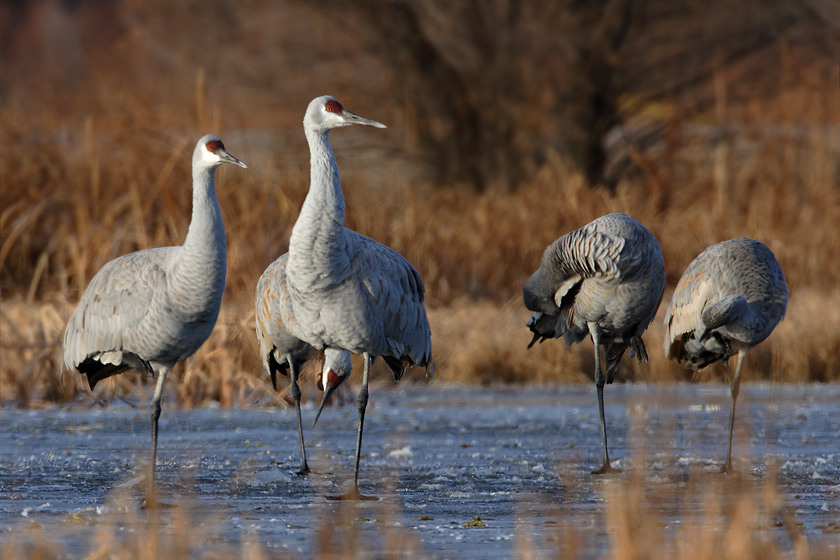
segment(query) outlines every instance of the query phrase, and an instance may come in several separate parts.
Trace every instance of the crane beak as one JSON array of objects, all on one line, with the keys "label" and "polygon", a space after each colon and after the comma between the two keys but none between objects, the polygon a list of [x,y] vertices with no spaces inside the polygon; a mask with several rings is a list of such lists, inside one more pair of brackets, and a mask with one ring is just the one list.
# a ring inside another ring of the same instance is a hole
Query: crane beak
[{"label": "crane beak", "polygon": [[230,163],[237,165],[243,168],[249,167],[243,162],[223,149],[220,149],[215,152],[222,160],[223,162]]},{"label": "crane beak", "polygon": [[374,120],[366,118],[351,112],[344,110],[341,114],[344,118],[346,124],[349,125],[354,124],[372,126],[378,128],[388,128],[384,124]]},{"label": "crane beak", "polygon": [[313,429],[314,428],[321,414],[332,393],[336,390],[339,385],[333,385],[328,387],[325,391],[318,411],[315,419],[312,425]]}]

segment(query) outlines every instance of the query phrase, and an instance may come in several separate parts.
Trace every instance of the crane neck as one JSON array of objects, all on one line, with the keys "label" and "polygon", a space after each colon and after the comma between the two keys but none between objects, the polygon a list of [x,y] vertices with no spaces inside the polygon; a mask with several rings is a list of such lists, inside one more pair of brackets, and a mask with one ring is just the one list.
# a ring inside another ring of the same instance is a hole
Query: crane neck
[{"label": "crane neck", "polygon": [[341,187],[337,165],[328,137],[328,131],[305,129],[310,151],[311,182],[309,190],[291,234],[289,250],[289,269],[295,271],[289,275],[300,277],[307,269],[314,273],[317,268],[321,271],[346,266],[346,250],[344,237],[345,203]]},{"label": "crane neck", "polygon": [[224,259],[226,237],[219,204],[215,189],[215,168],[196,166],[193,170],[192,217],[184,245],[185,250],[190,252],[194,251],[208,257],[219,252]]},{"label": "crane neck", "polygon": [[181,296],[174,304],[187,316],[191,313],[198,313],[197,317],[203,317],[207,312],[217,313],[225,286],[226,268],[226,237],[219,204],[215,191],[214,180],[215,169],[207,166],[193,166],[193,186],[192,217],[183,247],[170,267],[168,282],[173,291]]},{"label": "crane neck", "polygon": [[304,205],[317,205],[324,219],[328,218],[340,226],[344,227],[345,217],[345,202],[341,186],[337,163],[329,140],[328,131],[314,131],[308,128],[306,135],[310,149],[310,166],[311,180],[310,189]]}]

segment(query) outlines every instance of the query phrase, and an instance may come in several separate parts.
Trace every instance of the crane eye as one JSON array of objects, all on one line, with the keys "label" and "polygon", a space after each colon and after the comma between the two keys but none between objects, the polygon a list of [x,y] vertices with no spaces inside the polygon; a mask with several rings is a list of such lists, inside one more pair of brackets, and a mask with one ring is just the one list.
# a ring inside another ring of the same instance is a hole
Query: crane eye
[{"label": "crane eye", "polygon": [[341,113],[343,112],[343,108],[341,104],[334,100],[329,100],[325,105],[325,110],[328,112]]},{"label": "crane eye", "polygon": [[205,147],[209,151],[213,153],[220,149],[224,150],[224,147],[221,141],[216,140],[212,140],[207,143]]}]

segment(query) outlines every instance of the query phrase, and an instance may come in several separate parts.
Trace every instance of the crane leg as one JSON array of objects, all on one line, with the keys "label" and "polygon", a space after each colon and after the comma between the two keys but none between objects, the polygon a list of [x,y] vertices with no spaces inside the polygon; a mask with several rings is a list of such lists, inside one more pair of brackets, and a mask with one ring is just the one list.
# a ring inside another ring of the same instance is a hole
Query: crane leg
[{"label": "crane leg", "polygon": [[170,368],[164,368],[159,372],[153,396],[150,403],[151,428],[152,444],[151,449],[150,476],[149,495],[147,498],[147,504],[152,504],[156,503],[155,495],[156,485],[155,475],[156,471],[157,443],[158,435],[158,422],[161,412],[161,403],[166,377]]},{"label": "crane leg", "polygon": [[595,380],[598,400],[603,451],[603,463],[601,467],[591,473],[594,474],[602,474],[617,471],[611,467],[608,452],[603,394],[603,390],[606,383],[606,379],[602,371],[601,365],[600,346],[600,331],[596,325],[590,322],[589,327],[595,350]]},{"label": "crane leg", "polygon": [[301,467],[297,474],[304,475],[311,473],[307,460],[305,448],[300,404],[301,394],[298,383],[298,373],[295,367],[294,361],[288,355],[288,361],[290,365],[290,376],[291,392],[294,400],[297,417],[300,444],[302,461]]},{"label": "crane leg", "polygon": [[352,489],[339,498],[343,500],[377,500],[377,498],[362,495],[358,488],[358,478],[365,412],[368,399],[368,387],[371,358],[370,354],[365,353],[362,386],[358,395],[357,402],[359,417],[355,455],[354,477]]},{"label": "crane leg", "polygon": [[725,463],[720,472],[724,473],[732,471],[732,463],[731,459],[732,451],[732,445],[734,426],[736,401],[739,394],[740,378],[743,364],[747,351],[745,350],[740,350],[738,356],[738,360],[734,377],[731,384],[731,391],[732,403],[729,422],[729,435],[727,457]]}]

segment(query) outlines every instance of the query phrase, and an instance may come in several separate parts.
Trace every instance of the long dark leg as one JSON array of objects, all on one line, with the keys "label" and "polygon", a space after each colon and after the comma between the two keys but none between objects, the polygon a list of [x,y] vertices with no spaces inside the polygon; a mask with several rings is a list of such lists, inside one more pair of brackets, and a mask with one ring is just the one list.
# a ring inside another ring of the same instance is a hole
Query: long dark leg
[{"label": "long dark leg", "polygon": [[374,497],[368,497],[361,494],[358,487],[358,479],[360,460],[365,412],[368,399],[368,387],[371,358],[370,354],[364,353],[364,367],[362,385],[359,393],[357,402],[359,417],[356,448],[355,455],[354,478],[352,490],[341,496],[341,499],[372,500],[378,499]]},{"label": "long dark leg", "polygon": [[291,391],[294,401],[296,412],[299,432],[299,436],[302,462],[301,467],[297,474],[304,475],[311,473],[307,460],[303,434],[301,410],[300,404],[301,394],[298,383],[298,371],[290,354],[287,358],[290,368],[290,377]]},{"label": "long dark leg", "polygon": [[151,426],[152,446],[151,451],[150,474],[149,478],[150,482],[147,503],[155,503],[156,478],[155,480],[156,468],[158,430],[158,422],[161,412],[161,403],[166,377],[170,368],[164,368],[159,372],[153,396],[150,404]]},{"label": "long dark leg", "polygon": [[739,394],[740,379],[742,366],[748,350],[739,350],[738,359],[735,375],[731,384],[731,389],[732,403],[729,424],[729,435],[728,450],[725,465],[722,467],[721,472],[728,472],[732,470],[732,466],[731,457],[735,415],[736,401]]},{"label": "long dark leg", "polygon": [[592,472],[592,474],[601,474],[614,471],[610,464],[607,441],[606,427],[603,394],[603,390],[606,383],[606,379],[602,371],[601,365],[600,348],[600,331],[596,325],[590,323],[589,327],[595,350],[595,379],[599,408],[601,432],[603,448],[603,463],[600,468]]}]

